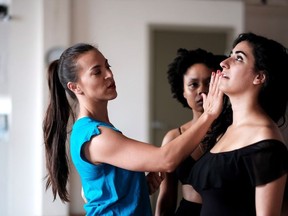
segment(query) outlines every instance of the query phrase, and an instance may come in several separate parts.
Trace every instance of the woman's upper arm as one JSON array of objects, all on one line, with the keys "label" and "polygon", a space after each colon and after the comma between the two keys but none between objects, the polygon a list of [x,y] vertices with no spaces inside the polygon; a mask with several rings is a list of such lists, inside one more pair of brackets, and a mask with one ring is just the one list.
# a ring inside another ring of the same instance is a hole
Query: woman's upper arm
[{"label": "woman's upper arm", "polygon": [[98,135],[92,138],[91,142],[86,144],[84,148],[85,156],[89,161],[95,164],[100,163],[106,163],[126,169],[130,170],[139,171],[155,171],[160,171],[159,162],[156,158],[161,159],[161,155],[160,148],[146,143],[131,139],[116,131],[110,128],[104,127],[99,127],[101,133]]},{"label": "woman's upper arm", "polygon": [[257,186],[256,189],[256,198],[255,196],[256,211],[258,216],[279,216],[281,213],[282,204],[283,200],[285,184],[286,182],[287,174],[286,174],[275,180],[264,185]]}]

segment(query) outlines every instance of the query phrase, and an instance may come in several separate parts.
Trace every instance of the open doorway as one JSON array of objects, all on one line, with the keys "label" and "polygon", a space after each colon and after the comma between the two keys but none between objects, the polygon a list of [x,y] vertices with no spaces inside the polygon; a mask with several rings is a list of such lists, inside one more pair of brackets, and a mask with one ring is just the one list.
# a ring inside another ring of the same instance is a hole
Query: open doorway
[{"label": "open doorway", "polygon": [[[226,54],[227,49],[231,47],[230,42],[231,35],[233,35],[233,31],[231,29],[215,28],[197,28],[165,26],[152,26],[150,32],[150,39],[151,43],[150,52],[150,114],[150,142],[160,145],[165,134],[169,130],[178,126],[192,118],[192,113],[190,109],[184,108],[182,106],[176,99],[172,98],[170,87],[167,78],[167,66],[176,56],[178,48],[194,49],[199,48],[205,49],[215,54]],[[151,198],[151,200],[153,211],[155,211],[155,204],[157,199],[158,193],[155,193]],[[181,194],[179,194],[179,200],[181,199]]]}]

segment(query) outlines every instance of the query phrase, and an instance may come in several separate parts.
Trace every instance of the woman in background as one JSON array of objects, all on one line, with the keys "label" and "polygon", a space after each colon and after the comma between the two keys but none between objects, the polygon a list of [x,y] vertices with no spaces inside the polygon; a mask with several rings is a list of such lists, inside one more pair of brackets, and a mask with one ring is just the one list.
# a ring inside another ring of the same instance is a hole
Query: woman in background
[{"label": "woman in background", "polygon": [[[177,99],[184,107],[192,110],[192,119],[182,125],[167,132],[162,143],[163,147],[167,143],[179,136],[198,120],[198,119],[204,111],[202,93],[208,94],[209,85],[212,72],[221,69],[220,62],[226,58],[226,56],[215,56],[210,52],[199,48],[194,50],[189,50],[182,48],[178,49],[176,58],[168,65],[168,79],[173,97]],[[200,196],[187,181],[191,169],[196,161],[203,153],[208,146],[204,146],[200,143],[196,149],[183,161],[179,165],[174,171],[166,174],[165,178],[161,184],[156,206],[156,216],[165,215],[182,215],[180,216],[189,215],[196,216],[200,214],[201,206],[201,198]],[[182,198],[179,207],[177,207],[178,193],[178,180],[181,184],[181,190]]]}]

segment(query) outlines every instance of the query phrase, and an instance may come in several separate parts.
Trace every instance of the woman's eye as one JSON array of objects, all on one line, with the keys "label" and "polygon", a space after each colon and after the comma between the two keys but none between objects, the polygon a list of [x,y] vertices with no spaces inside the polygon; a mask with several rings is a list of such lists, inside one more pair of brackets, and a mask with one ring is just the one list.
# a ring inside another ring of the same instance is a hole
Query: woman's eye
[{"label": "woman's eye", "polygon": [[98,69],[96,70],[95,70],[91,73],[94,75],[99,75],[101,72],[102,71]]},{"label": "woman's eye", "polygon": [[196,83],[191,83],[187,86],[194,88],[192,87],[197,87],[199,85]]},{"label": "woman's eye", "polygon": [[106,68],[109,69],[111,68],[111,66],[107,61],[106,63]]},{"label": "woman's eye", "polygon": [[236,60],[239,61],[243,61],[243,58],[240,56],[236,56]]}]

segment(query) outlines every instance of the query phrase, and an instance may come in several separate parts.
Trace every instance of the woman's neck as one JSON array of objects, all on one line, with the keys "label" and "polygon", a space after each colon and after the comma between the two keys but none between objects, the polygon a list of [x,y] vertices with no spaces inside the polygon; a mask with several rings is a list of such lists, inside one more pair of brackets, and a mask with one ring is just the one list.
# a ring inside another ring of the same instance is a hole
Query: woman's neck
[{"label": "woman's neck", "polygon": [[96,120],[108,123],[110,123],[108,113],[107,105],[101,105],[101,107],[99,104],[92,106],[80,106],[79,111],[78,118],[84,117],[87,116],[92,118]]}]

